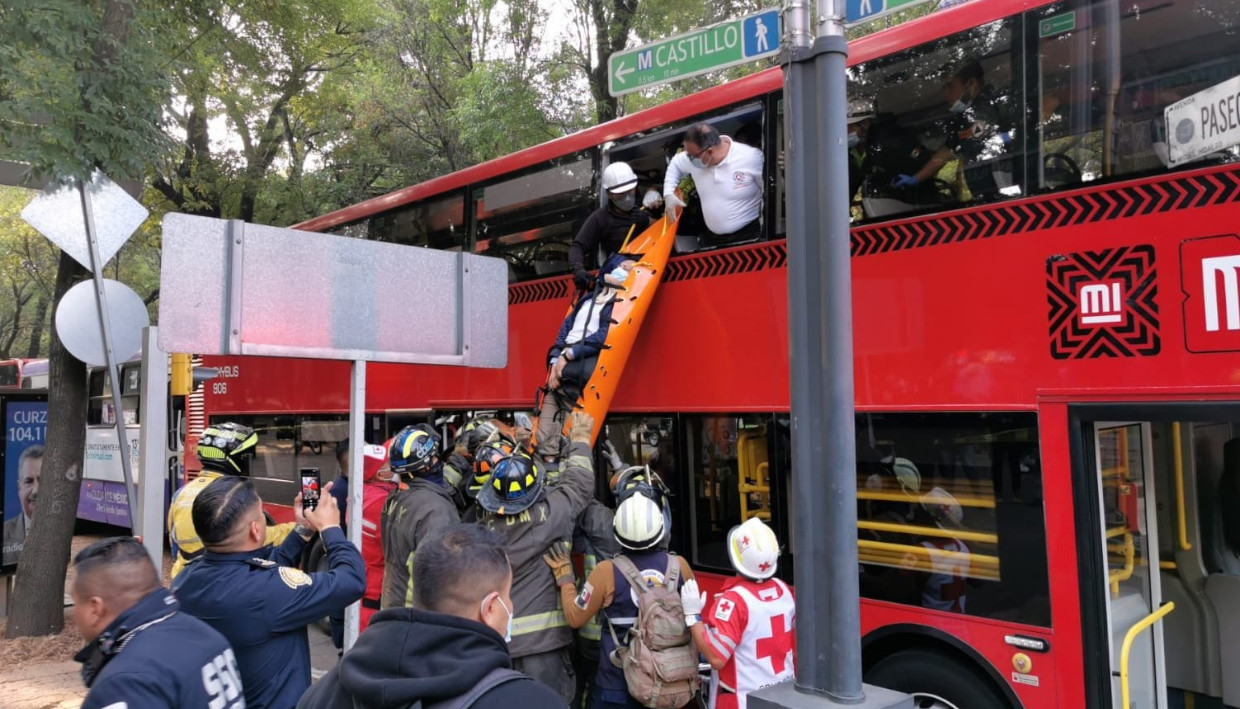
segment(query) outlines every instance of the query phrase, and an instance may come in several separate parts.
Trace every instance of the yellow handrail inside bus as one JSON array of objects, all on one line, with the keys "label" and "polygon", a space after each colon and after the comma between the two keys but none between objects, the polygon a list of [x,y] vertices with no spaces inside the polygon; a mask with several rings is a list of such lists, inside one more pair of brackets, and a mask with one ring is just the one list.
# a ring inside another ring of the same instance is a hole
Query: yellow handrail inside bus
[{"label": "yellow handrail inside bus", "polygon": [[982,543],[997,544],[998,539],[997,534],[962,530],[946,530],[937,527],[859,520],[857,528],[874,531],[957,539]]},{"label": "yellow handrail inside bus", "polygon": [[1121,569],[1114,570],[1109,573],[1109,581],[1113,595],[1118,596],[1120,583],[1131,578],[1135,568],[1135,548],[1131,534],[1125,533],[1121,545],[1108,545],[1108,552],[1114,552],[1123,554],[1123,565]]},{"label": "yellow handrail inside bus", "polygon": [[998,556],[956,552],[916,545],[889,543],[862,539],[858,541],[859,551],[859,560],[863,563],[871,563],[885,566],[936,573],[944,573],[943,567],[935,565],[936,559],[960,564],[949,571],[965,577],[996,581],[1000,579]]},{"label": "yellow handrail inside bus", "polygon": [[1180,422],[1174,422],[1172,426],[1174,455],[1174,465],[1179,541],[1181,550],[1187,551],[1192,549],[1192,544],[1188,541],[1185,508],[1184,475],[1181,442],[1181,426]]},{"label": "yellow handrail inside bus", "polygon": [[1122,709],[1130,709],[1129,663],[1131,647],[1137,635],[1167,615],[1175,609],[1175,602],[1167,602],[1161,607],[1137,623],[1128,630],[1123,640],[1120,658],[1120,679],[1121,683]]},{"label": "yellow handrail inside bus", "polygon": [[[919,502],[919,498],[900,492],[888,492],[868,490],[858,490],[857,499],[915,504]],[[956,500],[962,507],[995,508],[995,500],[991,498],[968,496],[957,496]]]},{"label": "yellow handrail inside bus", "polygon": [[1178,570],[1177,564],[1173,561],[1160,561],[1159,564],[1160,569],[1173,571]]}]

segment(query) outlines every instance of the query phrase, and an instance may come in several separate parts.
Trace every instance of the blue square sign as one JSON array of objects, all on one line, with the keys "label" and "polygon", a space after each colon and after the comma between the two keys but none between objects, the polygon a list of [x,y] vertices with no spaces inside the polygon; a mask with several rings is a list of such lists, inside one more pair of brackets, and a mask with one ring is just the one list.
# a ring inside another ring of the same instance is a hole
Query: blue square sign
[{"label": "blue square sign", "polygon": [[780,10],[774,9],[744,19],[742,25],[744,58],[751,59],[778,53],[780,46]]}]

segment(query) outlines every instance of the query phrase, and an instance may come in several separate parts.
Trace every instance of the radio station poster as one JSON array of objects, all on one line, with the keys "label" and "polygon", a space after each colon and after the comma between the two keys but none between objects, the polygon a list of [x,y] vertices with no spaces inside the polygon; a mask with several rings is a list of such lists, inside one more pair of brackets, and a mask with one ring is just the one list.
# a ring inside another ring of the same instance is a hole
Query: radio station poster
[{"label": "radio station poster", "polygon": [[4,467],[4,506],[2,540],[3,552],[2,565],[7,568],[16,565],[24,544],[27,532],[34,522],[34,507],[38,494],[46,440],[47,404],[46,400],[10,399],[2,403],[5,434],[3,451]]}]

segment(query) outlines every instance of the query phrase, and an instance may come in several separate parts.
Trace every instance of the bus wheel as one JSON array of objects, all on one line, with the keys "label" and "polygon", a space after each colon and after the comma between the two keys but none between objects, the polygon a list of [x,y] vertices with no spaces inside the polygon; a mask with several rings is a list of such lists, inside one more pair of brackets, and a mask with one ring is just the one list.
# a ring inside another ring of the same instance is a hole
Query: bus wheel
[{"label": "bus wheel", "polygon": [[895,653],[879,662],[866,674],[865,681],[871,684],[907,693],[914,697],[914,706],[918,709],[991,709],[1008,706],[1008,702],[978,670],[937,653],[923,650],[909,650]]}]

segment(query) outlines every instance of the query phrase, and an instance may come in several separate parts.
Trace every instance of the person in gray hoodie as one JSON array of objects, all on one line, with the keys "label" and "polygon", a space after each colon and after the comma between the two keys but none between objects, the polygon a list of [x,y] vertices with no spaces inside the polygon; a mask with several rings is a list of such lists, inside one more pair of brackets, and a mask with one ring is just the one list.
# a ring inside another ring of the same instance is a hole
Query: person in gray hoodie
[{"label": "person in gray hoodie", "polygon": [[424,541],[414,559],[414,607],[384,609],[373,616],[371,624],[341,661],[302,696],[297,709],[407,709],[513,709],[517,707],[568,709],[558,693],[513,669],[506,642],[512,636],[512,570],[500,537],[478,524],[455,525]]}]

